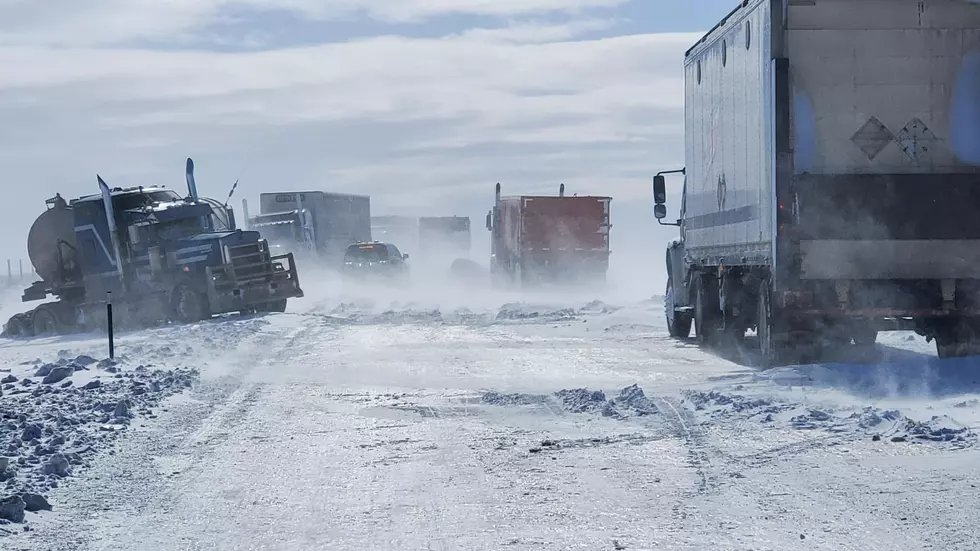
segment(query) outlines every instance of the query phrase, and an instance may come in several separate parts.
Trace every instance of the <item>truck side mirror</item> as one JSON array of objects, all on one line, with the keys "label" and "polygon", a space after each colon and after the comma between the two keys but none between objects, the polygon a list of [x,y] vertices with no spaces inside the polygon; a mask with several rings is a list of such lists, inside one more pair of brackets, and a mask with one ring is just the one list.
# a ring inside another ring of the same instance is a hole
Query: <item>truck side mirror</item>
[{"label": "truck side mirror", "polygon": [[492,211],[488,211],[485,224],[488,231],[492,231],[493,228]]},{"label": "truck side mirror", "polygon": [[665,218],[667,214],[667,210],[665,204],[656,204],[654,207],[654,215],[657,220],[661,220]]},{"label": "truck side mirror", "polygon": [[404,253],[403,255],[403,259],[406,260],[410,259],[409,258],[409,254],[408,253]]},{"label": "truck side mirror", "polygon": [[657,206],[666,204],[666,194],[665,177],[662,175],[655,175],[653,182],[653,190],[654,202]]}]

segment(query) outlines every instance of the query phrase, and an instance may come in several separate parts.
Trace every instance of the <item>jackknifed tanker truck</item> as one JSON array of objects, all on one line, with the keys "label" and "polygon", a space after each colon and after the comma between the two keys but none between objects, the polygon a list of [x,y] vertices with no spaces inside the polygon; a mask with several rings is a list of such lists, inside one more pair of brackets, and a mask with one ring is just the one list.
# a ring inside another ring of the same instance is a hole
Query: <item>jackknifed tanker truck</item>
[{"label": "jackknifed tanker truck", "polygon": [[66,201],[59,194],[45,202],[49,208],[36,219],[28,234],[28,254],[40,279],[23,292],[23,302],[58,299],[14,316],[4,326],[3,336],[25,336],[63,334],[98,329],[106,325],[106,303],[112,299],[115,317],[124,328],[163,321],[194,322],[227,312],[285,311],[287,299],[303,296],[292,254],[272,256],[266,241],[256,232],[236,229],[232,209],[216,201],[199,197],[193,175],[193,160],[187,159],[187,198],[163,187],[111,188],[98,176],[101,193]]}]

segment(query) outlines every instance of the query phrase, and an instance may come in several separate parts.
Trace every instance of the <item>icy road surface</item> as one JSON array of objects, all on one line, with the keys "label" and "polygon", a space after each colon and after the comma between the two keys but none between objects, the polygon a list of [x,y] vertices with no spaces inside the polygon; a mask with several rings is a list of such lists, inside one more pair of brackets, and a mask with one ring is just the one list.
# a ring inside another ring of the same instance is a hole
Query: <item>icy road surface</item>
[{"label": "icy road surface", "polygon": [[[980,460],[974,432],[980,418],[980,365],[975,361],[939,362],[921,337],[886,333],[874,353],[835,362],[759,372],[737,357],[723,358],[666,337],[660,302],[623,303],[542,301],[434,309],[382,299],[368,302],[297,301],[286,314],[249,318],[237,317],[122,336],[120,380],[142,363],[154,369],[197,368],[201,375],[192,388],[145,409],[148,413],[112,429],[117,433],[45,494],[54,510],[27,513],[27,524],[0,524],[0,548],[49,550],[370,549],[569,549],[812,550],[977,549],[980,545]],[[26,362],[105,353],[97,337],[0,342],[0,358],[16,377],[30,376]],[[76,371],[76,386],[94,378],[116,377],[94,368]],[[27,397],[7,392],[0,401]]]}]

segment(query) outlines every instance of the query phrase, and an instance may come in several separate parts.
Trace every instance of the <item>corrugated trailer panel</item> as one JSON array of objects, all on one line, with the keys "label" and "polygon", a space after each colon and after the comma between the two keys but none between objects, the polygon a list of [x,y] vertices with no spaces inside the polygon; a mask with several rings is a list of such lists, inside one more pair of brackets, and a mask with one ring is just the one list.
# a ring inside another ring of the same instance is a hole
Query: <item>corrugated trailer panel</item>
[{"label": "corrugated trailer panel", "polygon": [[752,0],[746,8],[738,10],[689,51],[685,63],[685,127],[686,189],[683,221],[685,225],[686,249],[696,263],[712,265],[735,259],[743,263],[770,264],[773,246],[773,170],[771,118],[772,113],[770,23],[770,9],[768,0]]},{"label": "corrugated trailer panel", "polygon": [[524,250],[550,250],[554,251],[573,250],[609,251],[609,214],[611,198],[605,197],[542,197],[522,197],[522,245]]}]

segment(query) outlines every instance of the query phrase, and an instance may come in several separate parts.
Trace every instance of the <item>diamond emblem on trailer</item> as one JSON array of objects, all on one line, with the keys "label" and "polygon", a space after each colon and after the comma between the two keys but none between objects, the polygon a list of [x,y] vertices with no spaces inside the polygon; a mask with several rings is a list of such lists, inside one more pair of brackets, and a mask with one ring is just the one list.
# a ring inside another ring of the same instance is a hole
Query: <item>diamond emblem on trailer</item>
[{"label": "diamond emblem on trailer", "polygon": [[917,118],[913,118],[898,134],[895,139],[901,150],[911,159],[917,163],[932,149],[933,145],[937,138],[933,132],[926,126],[924,122]]},{"label": "diamond emblem on trailer", "polygon": [[873,116],[851,137],[851,141],[863,151],[869,160],[873,160],[895,137],[893,133],[879,120]]}]

